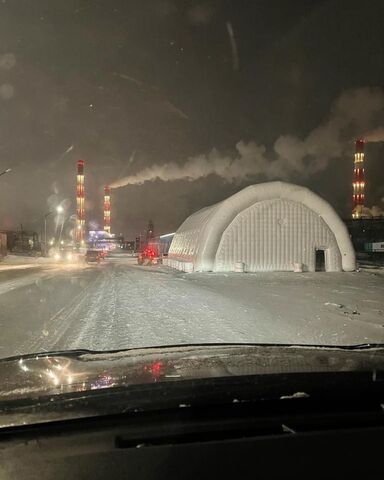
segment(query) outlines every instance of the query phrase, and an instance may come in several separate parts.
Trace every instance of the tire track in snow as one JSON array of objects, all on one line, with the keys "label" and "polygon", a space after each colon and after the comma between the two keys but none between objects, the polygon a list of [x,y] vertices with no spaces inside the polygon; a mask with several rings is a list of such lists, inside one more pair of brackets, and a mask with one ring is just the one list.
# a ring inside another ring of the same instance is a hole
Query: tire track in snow
[{"label": "tire track in snow", "polygon": [[48,271],[42,271],[38,273],[29,274],[23,277],[1,282],[0,287],[0,295],[2,295],[16,289],[21,288],[39,282],[39,281],[49,279],[53,277],[52,272]]},{"label": "tire track in snow", "polygon": [[[85,348],[95,350],[117,349],[141,346],[151,346],[178,343],[247,341],[247,328],[244,324],[240,329],[229,321],[221,322],[221,317],[216,308],[222,299],[215,298],[212,307],[207,302],[201,303],[201,290],[195,286],[181,281],[173,273],[148,271],[114,263],[107,265],[102,272],[102,281],[94,285],[80,308],[70,314],[72,317],[75,313],[77,318],[67,318],[66,323],[72,325],[72,330],[67,329],[69,336],[62,335],[54,347],[60,349]],[[187,304],[183,303],[183,299],[188,300]]]},{"label": "tire track in snow", "polygon": [[[249,341],[249,333],[251,326],[254,333],[252,341],[258,341],[263,332],[257,332],[253,321],[243,322],[228,321],[228,309],[222,296],[211,293],[187,281],[180,282],[181,278],[172,272],[135,268],[115,264],[108,295],[104,296],[104,303],[109,305],[108,313],[97,320],[99,328],[88,328],[88,339],[83,335],[83,340],[90,341],[92,346],[98,345],[104,349],[114,349],[177,343]],[[88,344],[78,343],[77,347],[89,348]],[[98,334],[99,340],[95,339]]]},{"label": "tire track in snow", "polygon": [[[185,274],[164,269],[138,267],[121,262],[110,262],[97,269],[97,277],[74,303],[72,307],[58,313],[51,323],[58,326],[51,339],[50,349],[66,349],[81,348],[104,350],[176,344],[233,342],[246,343],[324,343],[323,335],[327,334],[327,343],[340,343],[348,332],[344,324],[333,318],[318,319],[313,311],[317,298],[311,285],[304,284],[308,277],[286,277],[260,275],[255,277]],[[364,332],[368,333],[368,325],[361,327],[355,337],[359,339]],[[48,339],[40,338],[42,345],[48,345]],[[321,285],[321,277],[313,283]],[[374,331],[380,331],[376,325]],[[354,332],[358,326],[353,325]]]},{"label": "tire track in snow", "polygon": [[43,323],[43,328],[20,346],[18,348],[19,351],[24,353],[29,352],[34,352],[43,350],[48,351],[56,349],[56,346],[60,339],[65,335],[67,330],[72,328],[72,322],[77,318],[76,313],[82,306],[87,299],[88,293],[97,283],[99,279],[99,274],[89,283],[65,306],[58,311],[47,321]]},{"label": "tire track in snow", "polygon": [[85,348],[95,350],[110,349],[110,337],[115,316],[114,272],[108,265],[100,270],[100,276],[99,281],[92,286],[83,302],[68,316],[67,323],[71,325],[71,332],[69,326],[55,345],[56,348],[65,349],[70,349]]}]

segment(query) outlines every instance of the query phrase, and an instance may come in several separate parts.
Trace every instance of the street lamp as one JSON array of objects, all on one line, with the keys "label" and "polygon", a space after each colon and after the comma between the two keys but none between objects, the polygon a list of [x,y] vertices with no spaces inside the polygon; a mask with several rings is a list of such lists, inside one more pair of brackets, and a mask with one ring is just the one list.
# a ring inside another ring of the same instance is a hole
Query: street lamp
[{"label": "street lamp", "polygon": [[[63,244],[62,237],[63,229],[66,222],[70,217],[67,217],[67,218],[63,215],[62,216],[61,227],[60,229],[59,240],[61,244]],[[59,205],[56,210],[58,214],[63,214],[64,212],[65,210],[62,205]]]},{"label": "street lamp", "polygon": [[[48,211],[44,216],[44,256],[47,256],[47,219],[51,214],[56,213],[52,211]],[[56,208],[56,211],[58,214],[63,213],[64,209],[62,205],[58,205]]]}]

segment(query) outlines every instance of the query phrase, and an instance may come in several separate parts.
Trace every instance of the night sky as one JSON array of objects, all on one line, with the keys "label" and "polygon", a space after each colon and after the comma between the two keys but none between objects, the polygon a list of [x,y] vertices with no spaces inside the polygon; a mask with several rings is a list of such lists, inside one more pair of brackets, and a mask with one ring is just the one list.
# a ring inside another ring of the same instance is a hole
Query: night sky
[{"label": "night sky", "polygon": [[[361,92],[356,108],[374,95],[372,109],[363,119],[353,118],[345,127],[331,120],[322,142],[331,135],[329,129],[335,125],[342,133],[337,139],[338,153],[322,153],[321,167],[311,170],[305,157],[299,169],[288,166],[283,179],[308,186],[323,196],[345,217],[350,211],[353,139],[371,129],[384,126],[384,113],[380,103],[384,85],[384,2],[380,0],[359,1],[213,0],[190,1],[176,0],[32,0],[0,0],[0,171],[11,166],[12,172],[0,178],[0,229],[14,228],[20,225],[41,232],[43,214],[63,201],[69,215],[75,211],[75,187],[76,159],[86,160],[87,219],[94,226],[102,221],[102,186],[150,167],[173,162],[181,167],[190,159],[216,149],[218,158],[237,158],[236,146],[240,141],[265,146],[267,160],[274,160],[274,143],[282,134],[305,140],[317,126],[333,118],[337,98],[350,95],[346,117],[350,118],[356,91]],[[132,238],[152,219],[157,233],[173,232],[191,212],[222,199],[248,185],[280,176],[255,169],[255,173],[229,181],[212,173],[198,180],[154,181],[114,189],[112,199],[112,230]],[[369,143],[367,147],[367,204],[384,206],[384,143]]]}]

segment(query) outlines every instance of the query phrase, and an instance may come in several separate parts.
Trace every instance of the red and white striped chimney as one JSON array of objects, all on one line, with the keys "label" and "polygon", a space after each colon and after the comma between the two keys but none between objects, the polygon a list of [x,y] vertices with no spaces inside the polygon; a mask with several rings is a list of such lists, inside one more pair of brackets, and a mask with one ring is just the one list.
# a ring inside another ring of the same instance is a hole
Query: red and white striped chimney
[{"label": "red and white striped chimney", "polygon": [[362,218],[363,214],[363,210],[365,201],[365,180],[364,157],[364,139],[360,139],[355,142],[354,169],[353,181],[352,185],[353,189],[352,204],[353,202],[352,214],[352,218],[357,219]]},{"label": "red and white striped chimney", "polygon": [[84,167],[85,163],[84,160],[78,160],[77,165],[77,190],[76,194],[77,196],[77,207],[76,230],[76,240],[80,243],[84,243],[85,237],[85,199],[84,176]]}]

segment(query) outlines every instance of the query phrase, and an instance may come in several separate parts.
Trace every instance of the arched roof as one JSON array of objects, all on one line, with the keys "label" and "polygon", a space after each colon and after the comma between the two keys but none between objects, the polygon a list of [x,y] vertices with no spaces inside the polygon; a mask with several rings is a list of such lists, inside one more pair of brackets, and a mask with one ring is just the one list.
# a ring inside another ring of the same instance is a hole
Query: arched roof
[{"label": "arched roof", "polygon": [[223,232],[239,213],[257,202],[277,198],[286,199],[303,204],[320,216],[328,226],[334,234],[342,257],[342,267],[344,271],[355,271],[355,253],[346,226],[330,204],[307,188],[293,184],[277,181],[251,185],[219,203],[202,209],[188,217],[176,232],[169,251],[169,256],[180,260],[193,261],[195,270],[206,271],[213,271],[215,257]]}]

